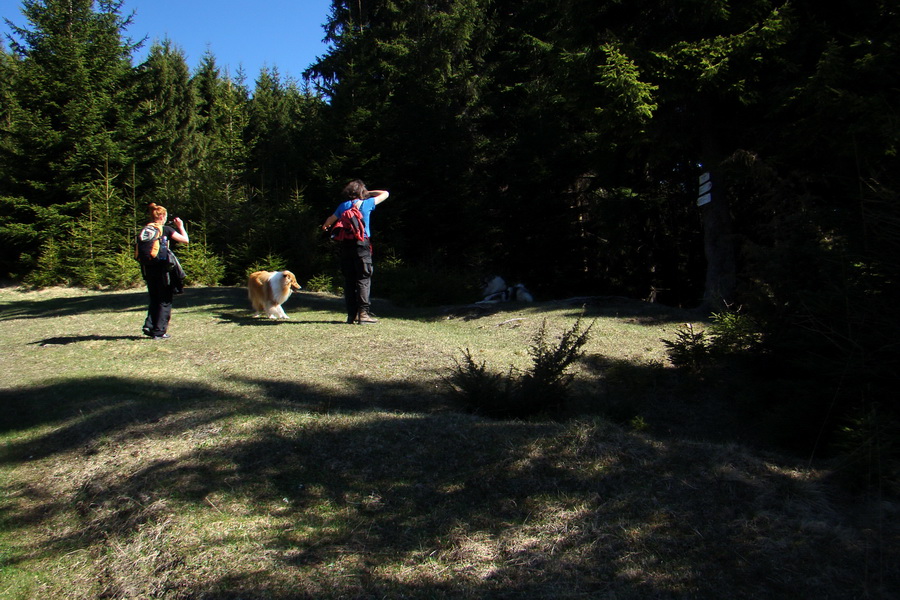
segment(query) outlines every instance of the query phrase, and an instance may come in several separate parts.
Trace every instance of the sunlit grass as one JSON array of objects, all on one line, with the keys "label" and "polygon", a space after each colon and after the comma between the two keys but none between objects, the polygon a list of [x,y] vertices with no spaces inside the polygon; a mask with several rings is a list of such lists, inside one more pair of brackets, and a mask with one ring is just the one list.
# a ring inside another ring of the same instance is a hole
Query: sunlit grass
[{"label": "sunlit grass", "polygon": [[[648,398],[661,399],[692,418],[698,405],[679,406],[661,339],[689,315],[642,303],[602,302],[584,308],[563,303],[520,306],[475,318],[376,305],[379,325],[344,325],[339,297],[297,293],[285,307],[292,320],[277,323],[251,317],[242,289],[189,290],[176,300],[170,340],[158,343],[140,336],[145,297],[141,291],[110,294],[59,289],[30,293],[0,289],[0,366],[5,374],[0,399],[0,598],[617,598],[887,597],[897,585],[896,525],[875,520],[866,506],[841,504],[823,469],[784,457],[662,432]],[[576,367],[572,406],[555,421],[493,421],[465,414],[450,399],[440,379],[464,347],[498,370],[529,363],[527,346],[545,318],[548,332],[564,332],[580,317],[595,323],[583,362]],[[607,421],[608,407],[646,411],[646,434]]]}]

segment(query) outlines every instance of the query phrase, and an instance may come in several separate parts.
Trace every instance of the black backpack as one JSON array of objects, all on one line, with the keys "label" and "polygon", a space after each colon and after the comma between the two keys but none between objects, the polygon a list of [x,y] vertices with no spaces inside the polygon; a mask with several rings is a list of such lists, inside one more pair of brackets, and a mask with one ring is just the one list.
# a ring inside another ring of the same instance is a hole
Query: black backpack
[{"label": "black backpack", "polygon": [[167,238],[163,233],[163,226],[156,223],[149,223],[137,235],[135,241],[135,259],[142,265],[164,264],[168,262],[168,242]]}]

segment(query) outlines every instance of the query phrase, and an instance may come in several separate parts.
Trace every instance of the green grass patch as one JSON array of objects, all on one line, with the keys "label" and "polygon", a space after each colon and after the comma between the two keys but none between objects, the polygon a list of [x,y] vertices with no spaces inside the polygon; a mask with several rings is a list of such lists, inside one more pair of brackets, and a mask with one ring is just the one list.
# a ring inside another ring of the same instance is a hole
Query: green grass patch
[{"label": "green grass patch", "polygon": [[[496,313],[401,308],[376,302],[377,326],[344,325],[342,298],[301,291],[287,302],[288,321],[253,318],[243,289],[192,288],[176,300],[169,341],[152,341],[140,335],[146,299],[142,291],[106,293],[61,289],[28,292],[0,288],[0,404],[0,598],[211,598],[649,598],[887,597],[899,586],[896,505],[883,498],[877,506],[844,496],[829,478],[829,467],[739,444],[739,424],[704,390],[685,384],[660,341],[691,319],[688,313],[621,299],[511,305]],[[444,381],[463,349],[497,369],[529,367],[529,345],[543,326],[551,344],[581,317],[594,324],[582,356],[571,368],[570,403],[554,420],[496,420],[466,414]]]}]

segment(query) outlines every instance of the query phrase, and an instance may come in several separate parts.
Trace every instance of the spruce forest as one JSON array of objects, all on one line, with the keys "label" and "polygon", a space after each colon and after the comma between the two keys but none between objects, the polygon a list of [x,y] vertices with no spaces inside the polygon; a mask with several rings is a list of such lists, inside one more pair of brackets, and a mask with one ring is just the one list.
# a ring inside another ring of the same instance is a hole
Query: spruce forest
[{"label": "spruce forest", "polygon": [[[186,221],[193,241],[179,256],[195,285],[241,285],[250,270],[289,267],[307,288],[327,288],[339,279],[331,241],[319,230],[347,180],[360,177],[373,189],[390,189],[392,199],[375,215],[375,295],[413,306],[477,301],[481,276],[497,274],[527,286],[539,300],[583,296],[623,296],[741,318],[756,336],[748,359],[765,383],[759,406],[807,446],[837,440],[896,455],[896,388],[900,259],[900,8],[895,0],[834,3],[808,0],[334,0],[323,30],[329,49],[296,81],[269,67],[254,75],[224,71],[209,52],[192,72],[176,40],[134,40],[126,0],[22,0],[22,15],[4,15],[13,33],[0,44],[0,278],[31,286],[65,285],[117,290],[142,284],[131,243],[151,201]],[[711,202],[698,206],[699,187],[708,175]],[[147,59],[136,65],[135,49],[150,42]]]}]

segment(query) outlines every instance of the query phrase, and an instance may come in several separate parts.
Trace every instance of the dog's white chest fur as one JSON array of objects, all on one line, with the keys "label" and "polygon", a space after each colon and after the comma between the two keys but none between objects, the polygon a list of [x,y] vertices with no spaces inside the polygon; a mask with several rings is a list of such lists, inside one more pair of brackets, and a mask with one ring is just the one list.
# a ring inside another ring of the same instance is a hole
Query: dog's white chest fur
[{"label": "dog's white chest fur", "polygon": [[[268,283],[269,298],[279,304],[284,301],[280,298],[285,295],[285,275],[281,272],[275,272],[270,276]],[[287,285],[287,295],[290,295],[290,287]]]}]

